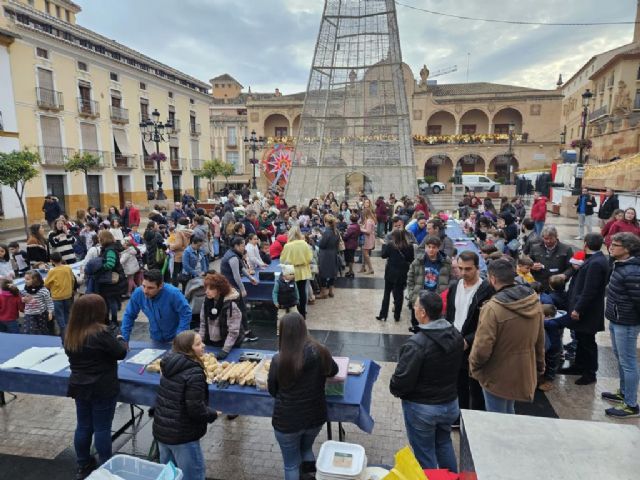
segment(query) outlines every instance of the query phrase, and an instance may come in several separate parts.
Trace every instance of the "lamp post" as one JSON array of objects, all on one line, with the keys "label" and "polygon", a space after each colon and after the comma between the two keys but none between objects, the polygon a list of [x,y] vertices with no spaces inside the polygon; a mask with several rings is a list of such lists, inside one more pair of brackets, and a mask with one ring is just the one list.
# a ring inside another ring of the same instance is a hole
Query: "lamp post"
[{"label": "lamp post", "polygon": [[252,130],[249,138],[245,137],[244,139],[244,143],[252,152],[252,158],[249,160],[253,167],[252,187],[253,191],[257,189],[256,176],[256,165],[258,164],[258,160],[256,158],[256,151],[263,149],[264,141],[263,137],[257,137],[255,130]]},{"label": "lamp post", "polygon": [[583,108],[582,117],[582,123],[581,138],[579,146],[579,157],[576,171],[573,194],[576,195],[580,194],[582,187],[582,179],[584,175],[584,154],[586,130],[588,119],[588,115],[589,103],[594,94],[587,88],[582,95],[582,104]]},{"label": "lamp post", "polygon": [[142,137],[145,142],[154,142],[156,145],[156,158],[155,158],[157,170],[157,186],[158,184],[157,197],[158,200],[166,200],[166,195],[165,195],[162,187],[163,183],[161,179],[161,169],[160,164],[161,160],[159,146],[160,142],[169,142],[169,137],[173,129],[173,125],[170,120],[163,124],[160,120],[160,114],[156,108],[151,115],[152,119],[150,118],[145,121],[141,121],[139,125]]},{"label": "lamp post", "polygon": [[507,173],[506,184],[509,185],[511,184],[512,172],[513,142],[513,135],[515,131],[515,123],[511,122],[508,128],[509,141],[508,148],[508,154]]}]

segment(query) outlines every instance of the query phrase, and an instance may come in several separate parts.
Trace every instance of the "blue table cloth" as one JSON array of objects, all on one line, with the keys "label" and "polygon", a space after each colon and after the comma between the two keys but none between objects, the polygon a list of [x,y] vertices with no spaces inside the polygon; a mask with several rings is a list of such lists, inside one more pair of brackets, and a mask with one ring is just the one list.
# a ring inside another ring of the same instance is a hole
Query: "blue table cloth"
[{"label": "blue table cloth", "polygon": [[[275,282],[275,279],[267,280],[260,280],[257,285],[252,285],[248,278],[243,277],[243,284],[247,292],[246,300],[250,302],[256,302],[260,301],[265,302],[272,302],[272,293]],[[260,269],[255,273],[254,277],[258,279],[260,273],[269,273],[280,274],[280,262],[278,258],[264,269]]]},{"label": "blue table cloth", "polygon": [[459,223],[454,220],[449,220],[446,225],[446,235],[451,238],[458,253],[465,251],[474,251],[480,258],[480,269],[483,274],[486,274],[486,263],[484,259],[480,254],[479,249],[473,240],[466,235]]},{"label": "blue table cloth", "polygon": [[[370,413],[373,386],[378,377],[380,366],[371,360],[364,360],[365,372],[358,376],[349,375],[346,382],[344,396],[327,396],[328,414],[329,421],[353,423],[367,433],[371,433],[375,422]],[[258,391],[255,387],[233,385],[226,389],[220,389],[213,383],[209,388],[209,395],[211,407],[229,414],[271,417],[275,400],[266,391]],[[0,391],[15,392],[56,396],[66,396],[70,369],[51,374],[17,369],[0,369]],[[130,363],[125,360],[118,365],[121,391],[118,401],[125,403],[149,406],[154,406],[160,377],[158,373],[141,372],[141,365]],[[60,337],[0,333],[0,363],[7,361],[30,347],[45,347],[60,346]],[[131,342],[128,359],[145,348],[158,348],[169,349],[170,345],[144,342]],[[233,349],[226,360],[236,362],[246,349]],[[218,349],[208,348],[207,350],[215,353]],[[262,351],[267,355],[275,352]]]}]

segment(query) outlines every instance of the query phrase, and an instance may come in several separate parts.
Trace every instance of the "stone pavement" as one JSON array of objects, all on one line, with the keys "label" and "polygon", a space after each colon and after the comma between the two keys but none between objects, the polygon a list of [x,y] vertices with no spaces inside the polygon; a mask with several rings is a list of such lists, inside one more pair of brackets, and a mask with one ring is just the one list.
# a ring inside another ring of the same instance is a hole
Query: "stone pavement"
[{"label": "stone pavement", "polygon": [[[353,425],[345,424],[346,440],[364,445],[371,464],[391,464],[396,451],[407,444],[400,402],[389,393],[388,386],[400,346],[408,337],[409,312],[405,307],[400,323],[375,321],[381,300],[383,284],[384,260],[374,256],[375,275],[357,275],[355,280],[339,279],[335,298],[318,301],[309,310],[308,325],[314,336],[328,345],[334,354],[370,357],[383,367],[373,392],[372,415],[376,422],[374,432],[370,435],[360,431]],[[2,478],[41,479],[70,479],[74,471],[73,434],[75,426],[74,404],[71,399],[20,394],[17,399],[0,410],[0,469]],[[240,417],[232,421],[223,417],[213,424],[202,441],[207,467],[208,478],[224,480],[258,478],[268,480],[282,479],[282,464],[281,455],[268,418]],[[615,422],[604,415],[604,410],[608,405],[600,400],[600,393],[617,387],[617,366],[611,352],[609,334],[605,331],[597,335],[600,352],[600,370],[597,384],[584,387],[574,386],[575,377],[559,376],[554,390],[544,394],[539,391],[533,404],[518,405],[518,413],[603,422]],[[134,432],[128,432],[114,444],[115,451],[146,457],[151,445],[151,420],[145,415]],[[577,222],[549,215],[549,223],[557,226],[561,236],[577,247],[579,242],[572,240],[577,230]],[[254,328],[261,338],[252,348],[274,349],[277,343],[274,326],[259,324]],[[114,429],[129,417],[128,405],[119,405],[114,423]],[[136,324],[133,339],[147,339],[145,319]],[[323,431],[313,447],[316,453],[327,435]],[[625,423],[640,426],[640,419],[629,419]],[[458,448],[458,435],[454,432],[454,445]]]}]

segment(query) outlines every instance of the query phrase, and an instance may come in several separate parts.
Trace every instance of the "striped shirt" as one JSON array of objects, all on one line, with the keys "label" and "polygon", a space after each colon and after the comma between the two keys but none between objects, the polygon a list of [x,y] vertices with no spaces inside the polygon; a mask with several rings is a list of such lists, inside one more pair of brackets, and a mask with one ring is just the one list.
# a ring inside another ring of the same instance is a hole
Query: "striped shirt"
[{"label": "striped shirt", "polygon": [[24,311],[25,315],[38,315],[48,311],[49,312],[53,313],[54,309],[53,301],[50,294],[49,290],[44,287],[42,287],[35,293],[22,292],[23,298],[26,296],[30,297],[30,301],[25,304],[25,309]]}]

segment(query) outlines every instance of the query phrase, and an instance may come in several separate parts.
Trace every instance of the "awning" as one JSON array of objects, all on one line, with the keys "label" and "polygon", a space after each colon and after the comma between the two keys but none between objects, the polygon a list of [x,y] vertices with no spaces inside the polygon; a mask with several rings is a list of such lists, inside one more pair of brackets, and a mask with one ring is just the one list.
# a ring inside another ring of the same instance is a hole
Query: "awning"
[{"label": "awning", "polygon": [[130,155],[132,152],[130,145],[127,138],[126,132],[123,130],[114,128],[113,131],[114,139],[120,152],[125,155]]},{"label": "awning", "polygon": [[144,147],[146,151],[147,154],[150,155],[156,152],[156,146],[154,142],[153,141],[149,141],[143,140]]}]

